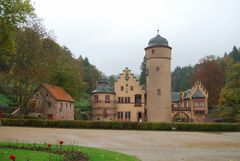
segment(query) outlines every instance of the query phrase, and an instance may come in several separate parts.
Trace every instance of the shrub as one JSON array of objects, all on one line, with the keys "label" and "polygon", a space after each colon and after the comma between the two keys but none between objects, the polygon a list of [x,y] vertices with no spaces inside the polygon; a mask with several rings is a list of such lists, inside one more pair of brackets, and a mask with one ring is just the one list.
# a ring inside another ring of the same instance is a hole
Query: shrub
[{"label": "shrub", "polygon": [[136,122],[101,122],[93,121],[65,120],[58,121],[54,120],[29,119],[9,119],[6,118],[2,119],[2,125],[5,126],[18,126],[39,127],[46,127],[67,128],[75,128],[96,129],[109,129],[130,130],[172,130],[172,129],[180,131],[240,131],[240,123],[158,123],[144,122],[140,123]]}]

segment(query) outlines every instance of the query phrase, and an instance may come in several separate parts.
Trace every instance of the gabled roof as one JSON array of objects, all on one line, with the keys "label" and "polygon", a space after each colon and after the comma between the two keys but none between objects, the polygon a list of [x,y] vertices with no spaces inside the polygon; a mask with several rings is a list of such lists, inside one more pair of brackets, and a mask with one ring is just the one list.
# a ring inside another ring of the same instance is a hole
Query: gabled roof
[{"label": "gabled roof", "polygon": [[205,98],[205,97],[199,89],[194,93],[195,94],[191,97],[196,98]]},{"label": "gabled roof", "polygon": [[74,102],[74,99],[61,87],[48,84],[44,83],[43,85],[42,83],[42,87],[46,89],[56,100],[63,101]]}]

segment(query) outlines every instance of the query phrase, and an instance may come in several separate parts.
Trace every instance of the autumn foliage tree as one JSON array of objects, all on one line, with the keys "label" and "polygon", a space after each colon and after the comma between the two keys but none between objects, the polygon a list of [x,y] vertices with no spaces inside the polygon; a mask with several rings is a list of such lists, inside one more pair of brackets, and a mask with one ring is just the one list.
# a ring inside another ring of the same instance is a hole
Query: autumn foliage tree
[{"label": "autumn foliage tree", "polygon": [[209,95],[209,99],[208,102],[210,107],[218,104],[219,97],[221,89],[224,85],[225,79],[225,73],[224,69],[219,63],[215,56],[211,56],[208,56],[200,60],[200,63],[196,66],[196,70],[194,74],[193,75],[193,80],[196,81],[198,80],[202,82],[204,86],[207,90]]}]

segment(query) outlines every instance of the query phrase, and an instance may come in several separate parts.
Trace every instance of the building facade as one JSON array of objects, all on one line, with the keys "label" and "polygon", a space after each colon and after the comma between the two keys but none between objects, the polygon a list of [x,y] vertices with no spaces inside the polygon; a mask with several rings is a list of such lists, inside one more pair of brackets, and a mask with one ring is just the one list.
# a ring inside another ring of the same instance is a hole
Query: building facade
[{"label": "building facade", "polygon": [[188,90],[180,92],[172,92],[172,112],[171,117],[173,122],[180,122],[178,121],[185,122],[205,122],[207,121],[208,107],[208,94],[200,82],[196,82],[192,88]]},{"label": "building facade", "polygon": [[35,90],[31,98],[28,103],[28,116],[30,116],[42,118],[47,118],[51,120],[74,120],[74,101],[73,99],[63,88],[56,86],[48,84],[42,84]]},{"label": "building facade", "polygon": [[117,80],[114,85],[114,90],[109,87],[106,80],[104,81],[100,81],[95,91],[92,92],[92,120],[113,121],[127,121],[134,122],[138,121],[159,122],[177,122],[181,121],[188,122],[205,122],[208,114],[208,94],[200,82],[196,82],[192,88],[183,92],[171,92],[171,48],[168,44],[168,41],[157,33],[157,35],[149,41],[148,45],[145,49],[146,65],[146,89],[143,88],[131,71],[127,68],[124,69]]},{"label": "building facade", "polygon": [[136,78],[127,67],[119,76],[117,80],[114,85],[114,89],[108,86],[107,79],[103,78],[99,81],[97,86],[95,90],[91,92],[92,112],[92,120],[97,121],[135,121],[141,121],[145,120],[145,107],[144,103],[145,97],[145,91],[139,83],[139,82]]},{"label": "building facade", "polygon": [[131,72],[128,68],[125,68],[117,80],[114,85],[115,98],[116,104],[116,110],[117,114],[115,120],[120,121],[141,121],[145,120],[145,95],[145,91],[137,79]]}]

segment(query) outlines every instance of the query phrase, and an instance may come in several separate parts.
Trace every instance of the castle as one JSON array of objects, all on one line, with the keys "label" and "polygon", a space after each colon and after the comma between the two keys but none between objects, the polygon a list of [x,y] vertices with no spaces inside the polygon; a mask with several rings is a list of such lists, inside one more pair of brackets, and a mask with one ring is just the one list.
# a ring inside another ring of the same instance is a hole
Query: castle
[{"label": "castle", "polygon": [[114,90],[109,87],[106,79],[102,78],[99,82],[95,90],[91,92],[92,112],[92,120],[98,121],[129,121],[134,122],[138,121],[159,122],[172,122],[176,121],[193,122],[205,122],[208,111],[208,94],[200,82],[196,82],[192,88],[186,91],[178,92],[171,92],[171,48],[168,44],[168,41],[164,38],[157,34],[154,38],[150,39],[148,45],[145,49],[146,65],[146,88],[142,87],[132,72],[127,68],[123,70],[118,79],[114,85]]}]

